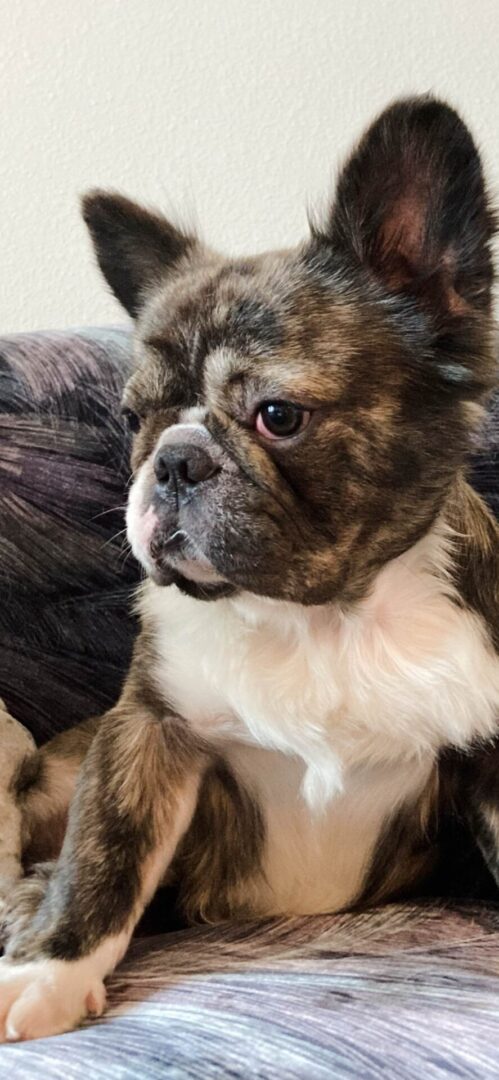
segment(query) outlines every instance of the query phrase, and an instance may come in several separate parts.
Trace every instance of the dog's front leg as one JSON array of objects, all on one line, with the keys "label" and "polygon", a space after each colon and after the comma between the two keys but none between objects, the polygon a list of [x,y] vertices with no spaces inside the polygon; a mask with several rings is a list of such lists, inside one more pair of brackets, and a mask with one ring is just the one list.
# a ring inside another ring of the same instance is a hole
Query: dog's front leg
[{"label": "dog's front leg", "polygon": [[0,1039],[15,1040],[47,1036],[69,1030],[88,1014],[100,1014],[106,1001],[103,981],[125,952],[135,924],[174,855],[178,843],[190,823],[195,807],[205,757],[184,723],[125,695],[119,705],[103,718],[84,765],[70,814],[66,839],[43,900],[30,926],[11,941],[6,957],[0,961]]}]

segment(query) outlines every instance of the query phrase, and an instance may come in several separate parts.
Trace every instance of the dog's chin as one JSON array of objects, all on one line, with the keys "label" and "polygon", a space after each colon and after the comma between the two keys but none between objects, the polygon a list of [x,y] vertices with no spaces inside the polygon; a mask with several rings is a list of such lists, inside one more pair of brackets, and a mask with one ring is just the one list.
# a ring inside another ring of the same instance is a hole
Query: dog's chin
[{"label": "dog's chin", "polygon": [[163,558],[155,560],[147,567],[149,576],[156,584],[165,587],[173,584],[184,594],[194,598],[206,601],[219,599],[233,594],[237,589],[218,574],[208,562],[191,558],[177,558],[171,561]]},{"label": "dog's chin", "polygon": [[196,599],[206,601],[212,601],[234,595],[238,591],[237,587],[232,585],[228,582],[222,580],[217,583],[201,583],[190,578],[184,576],[178,571],[173,571],[173,582],[182,593]]}]

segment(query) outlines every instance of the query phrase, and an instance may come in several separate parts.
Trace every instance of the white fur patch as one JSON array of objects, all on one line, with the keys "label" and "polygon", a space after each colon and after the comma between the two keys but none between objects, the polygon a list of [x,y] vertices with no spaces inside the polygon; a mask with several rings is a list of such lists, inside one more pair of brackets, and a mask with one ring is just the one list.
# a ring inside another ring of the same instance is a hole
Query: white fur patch
[{"label": "white fur patch", "polygon": [[393,813],[412,797],[417,798],[429,778],[431,763],[426,759],[386,766],[351,769],[345,779],[344,789],[331,799],[321,812],[312,811],[301,795],[304,769],[298,758],[236,743],[225,755],[232,769],[257,797],[266,819],[266,843],[263,861],[263,874],[242,885],[236,901],[243,909],[249,906],[255,915],[264,916],[319,914],[340,910],[351,904],[358,896],[375,847],[388,813]]},{"label": "white fur patch", "polygon": [[88,1015],[101,1015],[105,1004],[104,978],[118,963],[125,951],[131,934],[127,932],[108,939],[90,956],[74,961],[41,959],[18,964],[6,958],[0,959],[0,1042],[40,1038],[69,1031]]},{"label": "white fur patch", "polygon": [[[275,894],[286,901],[286,910],[328,910],[349,902],[386,815],[424,786],[438,751],[445,746],[465,747],[474,739],[490,736],[496,729],[499,709],[499,661],[492,648],[481,617],[456,605],[446,571],[446,544],[437,530],[380,572],[370,596],[349,611],[336,606],[305,607],[244,594],[210,604],[199,603],[173,588],[163,590],[148,581],[139,604],[147,625],[154,630],[159,658],[155,679],[165,698],[206,738],[213,740],[258,796],[267,822],[268,845],[266,871]],[[280,888],[286,873],[275,864],[294,831],[294,864],[304,868],[293,888]],[[335,882],[312,880],[309,854],[315,844],[314,874],[332,877],[323,867],[335,865]],[[244,752],[244,746],[265,749],[265,764],[261,755]]]},{"label": "white fur patch", "polygon": [[150,572],[153,568],[148,548],[149,541],[155,525],[155,514],[151,507],[145,505],[145,494],[151,482],[151,462],[149,458],[139,469],[129,493],[126,515],[127,536],[136,559]]}]

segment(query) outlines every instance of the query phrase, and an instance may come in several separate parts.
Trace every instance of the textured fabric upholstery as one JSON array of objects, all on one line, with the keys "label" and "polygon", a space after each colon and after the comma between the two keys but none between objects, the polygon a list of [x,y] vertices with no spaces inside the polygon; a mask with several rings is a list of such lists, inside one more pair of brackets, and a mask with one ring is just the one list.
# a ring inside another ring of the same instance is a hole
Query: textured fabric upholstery
[{"label": "textured fabric upholstery", "polygon": [[116,698],[129,659],[135,624],[130,614],[130,597],[139,572],[125,545],[123,512],[128,476],[128,451],[118,408],[122,387],[130,366],[130,340],[125,330],[22,335],[0,339],[0,693],[15,716],[28,726],[38,741],[44,741],[57,731],[110,706]]}]

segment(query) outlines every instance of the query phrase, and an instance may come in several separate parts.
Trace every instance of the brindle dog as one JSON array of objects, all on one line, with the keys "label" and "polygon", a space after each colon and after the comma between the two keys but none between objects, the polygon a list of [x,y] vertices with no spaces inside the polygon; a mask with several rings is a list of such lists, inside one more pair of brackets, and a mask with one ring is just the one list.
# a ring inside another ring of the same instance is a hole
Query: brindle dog
[{"label": "brindle dog", "polygon": [[[0,974],[0,1017],[4,1039],[17,1039],[62,1032],[105,1005],[103,981],[123,954],[145,904],[165,877],[179,881],[181,909],[192,920],[329,911],[422,889],[449,857],[445,839],[461,823],[471,830],[496,882],[499,878],[499,809],[495,743],[499,705],[498,527],[465,480],[465,455],[496,375],[491,307],[493,215],[486,195],[479,156],[466,126],[447,105],[425,97],[394,104],[370,128],[343,169],[329,215],[297,249],[244,259],[224,259],[165,220],[118,195],[96,192],[84,198],[84,213],[104,276],[136,324],[137,368],[125,391],[124,408],[135,436],[127,534],[148,576],[139,601],[143,627],[120,701],[105,717],[46,749],[21,779],[32,859],[64,832],[67,795],[87,747],[60,856],[47,879],[22,886],[12,908],[10,941]],[[70,779],[58,800],[51,793],[61,779]]]}]

